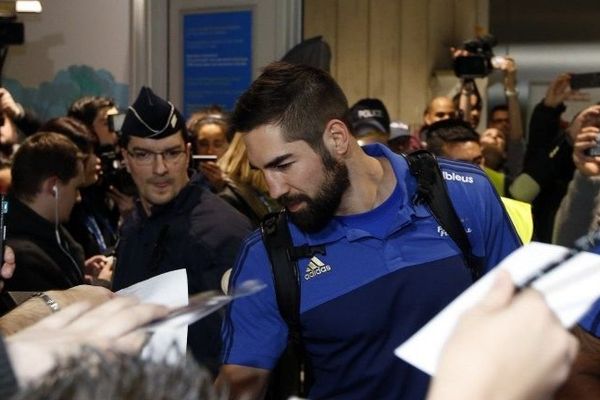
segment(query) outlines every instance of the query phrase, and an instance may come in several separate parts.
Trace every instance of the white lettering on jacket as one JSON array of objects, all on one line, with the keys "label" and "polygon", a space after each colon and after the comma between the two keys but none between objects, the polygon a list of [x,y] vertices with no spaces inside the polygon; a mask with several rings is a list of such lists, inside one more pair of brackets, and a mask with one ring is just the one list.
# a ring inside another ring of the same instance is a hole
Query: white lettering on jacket
[{"label": "white lettering on jacket", "polygon": [[457,181],[465,183],[472,184],[474,183],[474,180],[472,176],[466,176],[458,174],[454,172],[441,171],[445,180],[452,181]]}]

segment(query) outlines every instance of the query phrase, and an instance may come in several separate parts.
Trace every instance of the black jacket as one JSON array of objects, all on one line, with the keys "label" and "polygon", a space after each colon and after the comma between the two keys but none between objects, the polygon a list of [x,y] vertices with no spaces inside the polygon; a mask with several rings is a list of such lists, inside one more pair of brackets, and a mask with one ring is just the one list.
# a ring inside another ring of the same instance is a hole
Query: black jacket
[{"label": "black jacket", "polygon": [[[188,289],[190,294],[208,290],[220,289],[222,276],[227,269],[232,268],[243,239],[251,230],[249,221],[236,210],[201,185],[199,175],[195,175],[187,186],[170,202],[164,205],[153,207],[151,216],[147,216],[140,204],[125,221],[121,229],[120,241],[117,247],[117,263],[113,278],[113,289],[118,290],[157,275],[181,268],[186,268],[188,277]],[[188,342],[196,359],[214,370],[218,364],[220,348],[220,316],[214,315],[191,326],[188,332]]]},{"label": "black jacket", "polygon": [[568,185],[572,178],[575,168],[572,158],[573,149],[567,138],[567,134],[560,129],[560,116],[565,109],[564,105],[554,108],[545,106],[541,101],[534,109],[530,122],[529,133],[529,139],[524,164],[523,172],[532,177],[540,185],[540,192],[532,203],[532,210],[534,225],[534,240],[551,243],[555,215],[566,192]]},{"label": "black jacket", "polygon": [[[91,186],[80,190],[82,201],[74,205],[69,221],[64,225],[75,240],[83,247],[86,259],[99,254],[112,255],[114,251],[114,247],[117,241],[118,210],[110,210],[106,203],[106,190],[96,185]],[[100,239],[107,248],[102,249],[100,245]],[[92,224],[96,226],[91,227]]]},{"label": "black jacket", "polygon": [[17,265],[13,277],[5,282],[7,291],[42,291],[54,289],[66,289],[84,283],[83,271],[84,265],[83,249],[60,224],[58,228],[61,244],[58,243],[55,231],[55,224],[45,219],[36,213],[22,202],[11,196],[9,200],[7,222],[7,244],[14,249]]}]

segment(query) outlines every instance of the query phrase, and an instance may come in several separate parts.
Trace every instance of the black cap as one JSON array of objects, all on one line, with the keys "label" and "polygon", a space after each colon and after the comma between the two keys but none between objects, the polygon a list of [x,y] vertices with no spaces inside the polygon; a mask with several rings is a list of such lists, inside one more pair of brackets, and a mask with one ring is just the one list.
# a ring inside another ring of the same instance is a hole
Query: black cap
[{"label": "black cap", "polygon": [[149,87],[142,87],[138,96],[134,103],[128,109],[121,130],[121,136],[133,136],[145,138],[162,139],[185,129],[185,122],[180,112],[169,102],[159,97]]},{"label": "black cap", "polygon": [[372,132],[379,132],[385,134],[390,134],[390,118],[387,109],[381,100],[373,98],[366,98],[360,100],[350,108],[349,119],[352,129],[353,134],[357,137],[363,136]]}]

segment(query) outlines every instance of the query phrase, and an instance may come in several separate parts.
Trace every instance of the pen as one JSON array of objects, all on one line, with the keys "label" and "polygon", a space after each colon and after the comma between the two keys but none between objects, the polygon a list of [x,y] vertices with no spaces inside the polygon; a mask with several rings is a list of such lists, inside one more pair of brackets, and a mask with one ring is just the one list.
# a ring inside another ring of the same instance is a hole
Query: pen
[{"label": "pen", "polygon": [[550,263],[532,275],[524,282],[520,284],[516,287],[517,292],[529,287],[536,281],[579,253],[585,251],[589,251],[600,244],[600,230],[599,230],[582,237],[576,240],[572,249],[560,259]]},{"label": "pen", "polygon": [[518,285],[517,286],[517,292],[529,287],[536,281],[556,268],[580,252],[581,251],[573,249],[560,259],[556,261],[550,263],[541,269],[531,276],[524,282]]}]

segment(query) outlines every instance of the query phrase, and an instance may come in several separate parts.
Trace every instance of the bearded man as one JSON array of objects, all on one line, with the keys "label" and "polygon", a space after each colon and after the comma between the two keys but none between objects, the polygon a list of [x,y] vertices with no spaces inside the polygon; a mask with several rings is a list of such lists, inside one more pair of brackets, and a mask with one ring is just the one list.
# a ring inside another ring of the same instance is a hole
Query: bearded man
[{"label": "bearded man", "polygon": [[[285,208],[294,246],[322,246],[323,252],[297,260],[300,294],[300,317],[302,341],[310,363],[314,380],[308,397],[312,399],[422,399],[426,395],[428,376],[394,356],[393,350],[421,327],[472,283],[472,279],[460,250],[441,227],[425,205],[413,202],[417,184],[404,158],[380,144],[359,147],[347,121],[348,103],[342,90],[326,72],[308,66],[273,63],[263,73],[239,99],[233,115],[234,127],[243,134],[250,163],[264,173],[271,197],[278,199]],[[230,306],[223,330],[224,341],[223,363],[217,383],[229,383],[233,398],[262,398],[270,374],[287,344],[288,328],[278,308],[269,259],[262,237],[256,233],[246,239],[233,271],[230,285],[234,287],[246,279],[259,279],[267,283],[267,288],[253,296],[236,300]],[[464,225],[475,255],[487,271],[518,246],[519,241],[493,188],[480,168],[462,163],[440,161],[450,197]],[[319,274],[312,273],[319,266]]]}]

